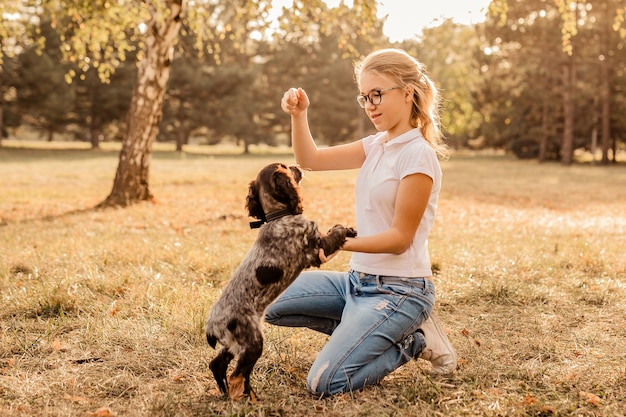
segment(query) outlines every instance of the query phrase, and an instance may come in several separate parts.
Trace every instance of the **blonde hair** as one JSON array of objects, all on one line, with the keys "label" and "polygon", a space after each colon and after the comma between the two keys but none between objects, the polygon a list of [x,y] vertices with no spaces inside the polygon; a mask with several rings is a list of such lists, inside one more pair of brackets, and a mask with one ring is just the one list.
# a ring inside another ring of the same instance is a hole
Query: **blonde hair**
[{"label": "blonde hair", "polygon": [[439,109],[439,97],[437,89],[434,83],[428,76],[423,65],[405,51],[401,49],[383,49],[371,53],[355,65],[355,75],[358,84],[361,73],[368,71],[387,77],[397,82],[403,87],[410,87],[413,91],[413,104],[410,121],[412,126],[421,130],[423,136],[440,156],[444,157],[448,156],[447,147],[443,140],[443,136],[439,127],[440,118]]}]

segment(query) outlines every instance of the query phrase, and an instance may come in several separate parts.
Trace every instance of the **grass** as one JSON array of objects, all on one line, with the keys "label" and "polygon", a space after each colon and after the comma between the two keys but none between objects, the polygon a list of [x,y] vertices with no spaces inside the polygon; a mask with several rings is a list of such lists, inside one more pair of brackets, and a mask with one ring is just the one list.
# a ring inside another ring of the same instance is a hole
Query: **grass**
[{"label": "grass", "polygon": [[[389,375],[379,386],[319,401],[305,391],[307,370],[326,338],[311,331],[267,326],[265,352],[252,377],[261,401],[234,403],[220,398],[207,366],[214,353],[203,338],[203,322],[222,285],[255,239],[243,208],[249,180],[269,161],[293,161],[289,153],[244,157],[228,152],[208,155],[199,150],[180,154],[157,148],[152,161],[151,188],[158,200],[124,209],[91,210],[109,194],[117,162],[116,148],[101,150],[21,147],[4,140],[0,160],[0,416],[239,416],[624,416],[626,412],[626,209],[626,167],[571,166],[520,161],[505,156],[458,154],[442,163],[445,177],[438,216],[430,241],[438,294],[437,310],[460,357],[459,370],[449,378],[430,378],[427,364],[416,360]],[[306,214],[325,228],[335,223],[354,224],[352,192],[356,172],[308,173],[303,184]],[[348,254],[341,253],[323,268],[345,269]]]}]

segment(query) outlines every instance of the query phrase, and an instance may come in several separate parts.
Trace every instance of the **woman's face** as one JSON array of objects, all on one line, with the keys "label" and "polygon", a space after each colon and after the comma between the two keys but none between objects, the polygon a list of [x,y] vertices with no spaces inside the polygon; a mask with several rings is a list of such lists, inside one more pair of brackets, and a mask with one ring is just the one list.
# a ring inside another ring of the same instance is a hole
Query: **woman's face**
[{"label": "woman's face", "polygon": [[411,96],[406,88],[397,88],[399,85],[389,78],[371,71],[365,71],[360,74],[359,82],[361,95],[368,96],[376,101],[377,92],[380,91],[381,102],[376,105],[367,100],[364,110],[378,131],[387,131],[391,139],[411,129],[410,118],[412,105]]}]

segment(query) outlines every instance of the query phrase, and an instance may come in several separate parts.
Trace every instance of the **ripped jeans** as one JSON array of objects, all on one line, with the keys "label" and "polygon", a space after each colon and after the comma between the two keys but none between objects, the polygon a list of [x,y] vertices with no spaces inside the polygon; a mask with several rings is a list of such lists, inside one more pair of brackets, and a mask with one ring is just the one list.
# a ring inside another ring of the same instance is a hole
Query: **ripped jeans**
[{"label": "ripped jeans", "polygon": [[417,330],[432,311],[435,300],[434,284],[429,279],[374,276],[353,271],[345,272],[313,270],[303,272],[295,281],[266,311],[266,321],[275,325],[293,327],[306,327],[331,336],[311,367],[307,379],[308,388],[312,393],[324,396],[355,390],[377,383],[394,370],[419,355],[425,347],[423,333]]}]

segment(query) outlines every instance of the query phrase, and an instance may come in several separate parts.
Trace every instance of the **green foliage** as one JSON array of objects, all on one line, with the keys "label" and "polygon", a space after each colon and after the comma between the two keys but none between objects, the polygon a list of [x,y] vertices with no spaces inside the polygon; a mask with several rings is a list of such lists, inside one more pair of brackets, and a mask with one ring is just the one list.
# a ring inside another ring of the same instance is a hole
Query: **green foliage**
[{"label": "green foliage", "polygon": [[425,64],[427,70],[439,89],[442,97],[442,124],[447,141],[454,147],[467,146],[469,140],[477,136],[482,121],[478,106],[473,106],[472,99],[483,82],[483,78],[480,73],[479,56],[482,45],[477,32],[478,28],[456,24],[450,20],[445,20],[440,26],[425,29],[420,40],[405,41],[399,45],[410,52]]},{"label": "green foliage", "polygon": [[[136,76],[136,67],[132,59],[130,62],[121,62],[115,72],[110,75],[106,84],[102,83],[96,70],[91,68],[81,74],[71,85],[76,94],[75,105],[76,120],[75,129],[80,132],[81,138],[89,138],[94,148],[98,148],[100,139],[121,140],[120,134],[106,133],[110,126],[124,122],[131,102],[131,97]],[[129,56],[135,57],[132,51]]]},{"label": "green foliage", "polygon": [[75,92],[65,82],[64,77],[69,65],[60,61],[59,39],[47,24],[42,24],[39,28],[47,41],[43,50],[39,51],[37,47],[33,45],[19,55],[16,79],[17,100],[14,107],[22,118],[31,125],[39,129],[51,140],[54,133],[61,133],[74,118],[73,107],[75,99]]},{"label": "green foliage", "polygon": [[[44,3],[45,13],[50,17],[53,27],[59,31],[63,45],[62,51],[66,60],[75,64],[78,70],[72,69],[69,73],[70,77],[75,77],[78,71],[85,71],[90,68],[96,68],[100,79],[105,83],[120,64],[126,60],[128,54],[134,50],[145,24],[152,18],[158,18],[163,12],[160,8],[162,3],[158,1],[149,4],[130,0],[113,1],[105,0],[78,0],[69,2],[61,0],[50,0]],[[152,6],[157,9],[154,14],[149,13]]]},{"label": "green foliage", "polygon": [[36,45],[39,49],[43,48],[43,43],[45,38],[38,36],[29,36],[33,27],[33,14],[37,15],[37,2],[33,0],[22,0],[18,1],[7,1],[0,3],[0,76],[3,68],[5,57],[13,58],[20,53],[22,48]]},{"label": "green foliage", "polygon": [[[603,96],[603,83],[609,84],[611,91],[619,90],[624,81],[624,60],[611,58],[624,55],[624,41],[614,32],[609,30],[611,18],[607,18],[607,12],[613,9],[605,2],[588,0],[579,4],[576,30],[565,28],[563,22],[569,14],[562,10],[563,4],[542,0],[520,2],[508,1],[505,14],[491,15],[484,27],[484,39],[489,42],[483,46],[479,61],[483,82],[475,95],[475,107],[481,110],[484,118],[480,131],[486,145],[508,147],[517,140],[534,140],[538,144],[560,138],[564,148],[567,140],[575,147],[589,148],[593,129],[598,128]],[[614,143],[619,139],[624,111],[623,103],[612,94],[609,98],[612,117],[607,121]],[[573,67],[575,84],[570,85],[570,78],[564,78],[563,69],[565,65]],[[568,139],[565,134],[569,116],[573,128]],[[603,65],[607,67],[607,78],[598,77]],[[574,116],[568,115],[564,106],[572,106],[575,111]],[[575,61],[570,57],[571,47],[575,48]],[[562,33],[569,33],[568,41],[563,41]]]},{"label": "green foliage", "polygon": [[[179,150],[193,137],[202,143],[235,142],[247,147],[255,143],[289,144],[289,122],[279,105],[282,94],[288,87],[303,86],[312,98],[311,125],[318,142],[332,145],[366,135],[372,128],[363,111],[354,104],[356,89],[352,69],[353,60],[375,48],[389,46],[376,15],[376,2],[360,1],[349,7],[345,2],[331,8],[324,1],[298,2],[284,9],[275,32],[268,31],[268,1],[196,2],[186,9],[164,103],[158,140],[176,142]],[[558,144],[548,157],[559,157],[564,128],[564,84],[562,68],[569,58],[562,44],[563,14],[554,0],[500,1],[492,1],[487,22],[468,27],[445,21],[439,26],[426,29],[419,38],[397,43],[422,61],[442,92],[442,123],[447,139],[453,147],[496,147],[506,149],[540,149],[540,143]],[[137,63],[143,59],[144,29],[164,1],[156,2],[151,7],[141,2],[76,1],[66,10],[59,9],[61,2],[56,0],[30,10],[31,15],[44,16],[50,6],[52,21],[60,38],[42,23],[15,40],[23,49],[11,70],[7,61],[3,75],[4,125],[19,126],[21,114],[28,114],[25,120],[49,131],[71,131],[83,137],[113,139],[124,133]],[[626,49],[619,33],[623,8],[619,0],[589,0],[580,3],[577,33],[570,39],[575,52],[576,78],[571,102],[574,107],[573,146],[589,148],[594,128],[602,140],[600,121],[603,106],[608,103],[609,145],[617,150],[626,130],[625,67]],[[74,82],[70,87],[59,84],[59,73],[72,73]],[[48,40],[47,48],[35,47],[33,39]],[[5,33],[13,22],[3,22]],[[98,84],[103,77],[109,84]]]},{"label": "green foliage", "polygon": [[305,1],[294,1],[291,9],[283,8],[283,13],[279,20],[279,31],[276,36],[285,38],[289,41],[295,41],[306,44],[317,43],[324,37],[335,35],[338,41],[337,45],[341,53],[341,58],[359,58],[368,53],[381,43],[382,23],[376,16],[377,9],[376,0],[354,0],[351,7],[342,1],[335,7],[329,8],[323,0]]}]

